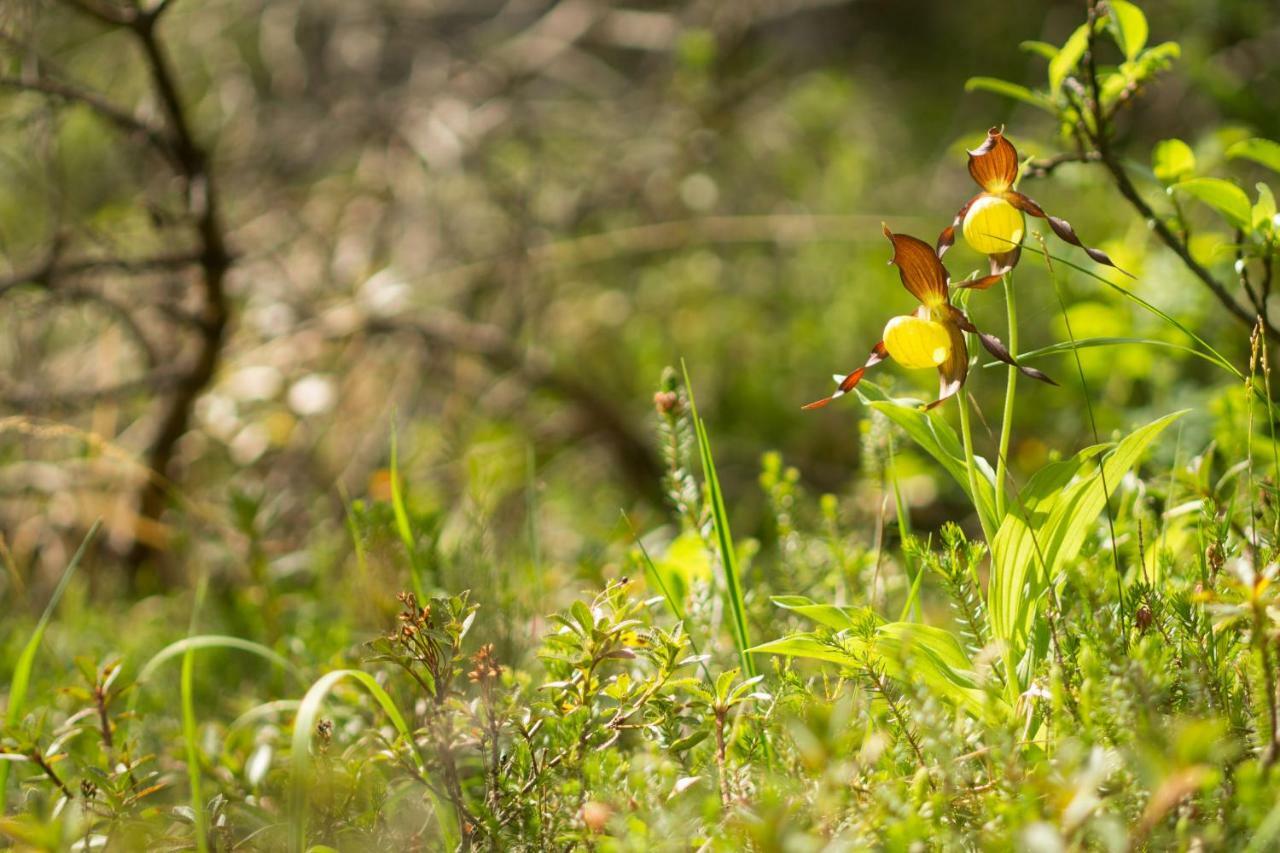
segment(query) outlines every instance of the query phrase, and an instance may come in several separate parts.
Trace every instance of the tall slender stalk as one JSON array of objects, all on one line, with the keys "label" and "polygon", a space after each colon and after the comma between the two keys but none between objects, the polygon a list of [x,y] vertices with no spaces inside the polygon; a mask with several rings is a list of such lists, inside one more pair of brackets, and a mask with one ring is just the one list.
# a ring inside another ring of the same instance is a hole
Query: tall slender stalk
[{"label": "tall slender stalk", "polygon": [[984,538],[989,546],[993,539],[993,533],[990,529],[982,511],[978,507],[978,477],[973,446],[971,430],[968,397],[967,392],[963,388],[957,396],[966,466],[970,490],[983,532]]},{"label": "tall slender stalk", "polygon": [[[1002,519],[1006,512],[1006,496],[1007,460],[1011,437],[1018,371],[1015,366],[1008,366],[1007,371],[1007,380],[999,442],[999,450],[997,458],[995,499],[997,519]],[[1008,325],[1006,340],[1010,354],[1016,359],[1018,352],[1018,333],[1016,300],[1011,273],[1006,273],[1003,278],[1003,286],[1006,304]]]}]

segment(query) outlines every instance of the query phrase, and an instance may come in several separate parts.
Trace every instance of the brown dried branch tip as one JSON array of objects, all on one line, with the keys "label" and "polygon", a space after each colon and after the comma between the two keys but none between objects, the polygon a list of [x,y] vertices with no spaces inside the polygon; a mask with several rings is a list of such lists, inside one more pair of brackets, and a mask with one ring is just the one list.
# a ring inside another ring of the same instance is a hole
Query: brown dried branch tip
[{"label": "brown dried branch tip", "polygon": [[[1041,371],[1019,364],[999,339],[978,330],[965,313],[950,303],[950,277],[934,249],[918,238],[891,232],[886,225],[881,227],[895,250],[889,263],[897,265],[903,287],[921,303],[912,314],[893,317],[885,327],[883,337],[873,348],[865,364],[847,375],[836,375],[837,390],[830,396],[806,405],[804,409],[821,408],[852,390],[870,368],[889,357],[908,369],[937,368],[940,378],[939,397],[923,408],[932,409],[952,396],[962,387],[967,377],[969,361],[964,332],[976,333],[984,347],[1000,361],[1016,367],[1027,376],[1052,384],[1057,384]],[[984,286],[985,279],[979,279],[973,286]],[[999,280],[997,272],[986,279]]]},{"label": "brown dried branch tip", "polygon": [[1126,275],[1131,275],[1118,267],[1105,252],[1086,245],[1080,240],[1071,224],[1064,219],[1046,213],[1038,203],[1014,189],[1019,175],[1019,161],[1016,149],[1003,135],[1003,129],[992,127],[982,145],[969,152],[969,172],[982,191],[967,201],[957,212],[951,225],[942,231],[936,243],[936,254],[941,258],[954,243],[956,229],[961,228],[966,241],[977,251],[989,256],[992,275],[957,286],[974,289],[986,289],[1017,264],[1025,230],[1024,213],[1046,220],[1055,234],[1068,243],[1081,248],[1096,262],[1113,267]]},{"label": "brown dried branch tip", "polygon": [[500,676],[502,669],[501,665],[497,663],[494,651],[494,646],[490,643],[480,647],[472,657],[473,668],[468,674],[468,678],[472,683],[489,682],[496,680]]}]

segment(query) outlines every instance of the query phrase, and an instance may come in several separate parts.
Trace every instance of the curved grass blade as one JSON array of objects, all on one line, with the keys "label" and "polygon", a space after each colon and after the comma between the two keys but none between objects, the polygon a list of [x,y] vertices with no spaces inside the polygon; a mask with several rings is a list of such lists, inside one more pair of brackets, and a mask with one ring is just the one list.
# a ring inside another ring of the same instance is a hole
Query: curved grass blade
[{"label": "curved grass blade", "polygon": [[260,718],[289,712],[295,714],[300,704],[299,700],[274,700],[256,706],[243,713],[229,724],[226,730],[228,734]]},{"label": "curved grass blade", "polygon": [[[90,544],[103,523],[99,520],[93,524],[65,570],[32,633],[17,660],[11,681],[4,721],[6,726],[14,726],[21,717],[36,655],[48,624],[69,582],[82,560]],[[7,785],[11,761],[2,761],[0,765],[0,817],[5,814],[7,802]]]},{"label": "curved grass blade", "polygon": [[1177,329],[1200,345],[1218,364],[1237,378],[1243,381],[1245,375],[1224,356],[1197,334],[1165,312],[1139,296],[1099,275],[1093,271],[1072,262],[1066,259],[1027,244],[1023,246],[1023,250],[1044,256],[1055,262],[1082,273],[1105,285]]},{"label": "curved grass blade", "polygon": [[254,654],[286,670],[297,679],[302,680],[302,673],[293,663],[269,648],[259,643],[228,635],[196,635],[170,644],[157,653],[144,665],[137,678],[138,683],[146,682],[162,664],[174,658],[185,654],[190,650],[214,648],[227,648]]},{"label": "curved grass blade", "polygon": [[[1114,346],[1139,345],[1162,347],[1188,353],[1227,371],[1227,366],[1213,356],[1193,347],[1157,339],[1133,337],[1094,337],[1062,342],[1018,354],[1019,360],[1035,359],[1062,353],[1085,349]],[[983,368],[1004,367],[1004,362],[992,361],[983,364]]]},{"label": "curved grass blade", "polygon": [[370,674],[359,670],[346,669],[329,672],[316,681],[308,690],[301,701],[295,721],[291,749],[290,815],[289,820],[289,850],[302,853],[305,843],[306,821],[305,801],[311,766],[311,742],[325,699],[339,682],[350,679],[360,684],[381,707],[400,736],[412,747],[411,757],[419,771],[425,775],[425,764],[416,747],[411,730],[392,699]]}]

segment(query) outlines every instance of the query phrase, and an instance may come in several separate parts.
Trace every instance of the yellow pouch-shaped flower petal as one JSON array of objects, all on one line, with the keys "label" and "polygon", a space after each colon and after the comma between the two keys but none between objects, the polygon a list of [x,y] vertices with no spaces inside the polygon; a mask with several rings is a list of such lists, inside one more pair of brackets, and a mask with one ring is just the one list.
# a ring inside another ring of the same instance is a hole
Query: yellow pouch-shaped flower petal
[{"label": "yellow pouch-shaped flower petal", "polygon": [[971,205],[963,221],[963,236],[970,246],[982,254],[993,255],[1009,252],[1022,241],[1025,230],[1024,215],[1005,199],[994,196],[983,196]]},{"label": "yellow pouch-shaped flower petal", "polygon": [[945,326],[935,321],[913,316],[900,316],[892,318],[884,329],[883,339],[885,348],[893,359],[906,368],[913,369],[933,368],[947,360],[951,350],[951,338]]}]

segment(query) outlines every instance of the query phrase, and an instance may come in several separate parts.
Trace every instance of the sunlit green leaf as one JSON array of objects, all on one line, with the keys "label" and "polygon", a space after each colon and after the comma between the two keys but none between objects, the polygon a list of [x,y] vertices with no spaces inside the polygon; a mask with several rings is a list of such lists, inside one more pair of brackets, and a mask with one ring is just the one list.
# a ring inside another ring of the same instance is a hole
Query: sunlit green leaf
[{"label": "sunlit green leaf", "polygon": [[1247,196],[1241,188],[1226,180],[1204,177],[1182,181],[1171,186],[1168,191],[1182,193],[1193,197],[1215,209],[1235,227],[1246,229],[1251,229],[1252,209]]},{"label": "sunlit green leaf", "polygon": [[[988,610],[994,636],[1008,643],[1015,660],[1026,645],[1036,603],[1066,562],[1077,554],[1090,527],[1105,507],[1108,489],[1113,490],[1123,476],[1135,465],[1143,452],[1171,423],[1185,414],[1184,410],[1161,418],[1132,432],[1109,450],[1104,445],[1087,448],[1068,460],[1050,463],[1035,474],[1017,497],[1013,510],[1005,517],[992,543],[992,572],[988,592]],[[1099,453],[1106,453],[1101,467],[1096,460]]]},{"label": "sunlit green leaf", "polygon": [[677,599],[682,602],[694,582],[709,579],[712,575],[712,564],[704,540],[695,530],[687,530],[670,543],[663,555],[655,561],[655,565]]},{"label": "sunlit green leaf", "polygon": [[1139,7],[1126,0],[1108,0],[1107,4],[1111,12],[1112,21],[1114,25],[1117,42],[1129,60],[1135,59],[1145,46],[1148,35],[1148,25],[1145,15]]},{"label": "sunlit green leaf", "polygon": [[[1099,71],[1099,77],[1101,82],[1100,89],[1100,94],[1103,104],[1109,107],[1113,106],[1133,81],[1129,75],[1121,72],[1109,73]],[[1124,67],[1128,68],[1128,62]]]},{"label": "sunlit green leaf", "polygon": [[1025,52],[1031,53],[1052,61],[1059,51],[1057,46],[1044,41],[1032,40],[1026,40],[1019,43],[1019,48]]},{"label": "sunlit green leaf", "polygon": [[840,645],[846,645],[851,642],[861,642],[846,640],[838,645],[813,633],[801,633],[792,635],[756,646],[748,650],[752,653],[777,655],[813,659],[835,663],[853,669],[858,668],[861,664],[855,656],[841,649]]},{"label": "sunlit green leaf", "polygon": [[1251,222],[1253,230],[1268,230],[1272,227],[1277,211],[1277,206],[1273,193],[1267,184],[1260,182],[1255,185],[1258,193],[1258,201],[1253,205],[1252,210]]},{"label": "sunlit green leaf", "polygon": [[1063,83],[1069,74],[1075,69],[1088,47],[1089,30],[1087,24],[1081,26],[1076,29],[1049,63],[1048,76],[1050,91],[1055,97],[1060,91]]},{"label": "sunlit green leaf", "polygon": [[1052,102],[1044,96],[1026,87],[997,78],[987,77],[972,77],[965,82],[965,91],[986,91],[1019,101],[1049,112],[1055,112]]},{"label": "sunlit green leaf", "polygon": [[979,686],[972,663],[955,635],[939,627],[910,622],[894,622],[881,626],[877,631],[872,644],[872,650],[886,674],[905,682],[917,681],[976,717],[988,717],[989,698]]},{"label": "sunlit green leaf", "polygon": [[1153,149],[1152,158],[1153,171],[1158,179],[1167,184],[1176,183],[1193,173],[1196,167],[1196,160],[1193,150],[1184,142],[1176,137],[1159,142]]},{"label": "sunlit green leaf", "polygon": [[1122,66],[1134,82],[1142,82],[1148,80],[1156,74],[1168,68],[1172,61],[1180,57],[1181,53],[1180,45],[1175,42],[1165,42],[1142,51],[1136,59],[1127,61]]},{"label": "sunlit green leaf", "polygon": [[1260,164],[1274,171],[1280,172],[1280,143],[1265,138],[1250,138],[1231,145],[1226,152],[1226,156],[1231,159],[1247,159]]},{"label": "sunlit green leaf", "polygon": [[882,620],[867,608],[842,607],[835,605],[817,603],[804,596],[794,595],[772,597],[771,601],[775,605],[794,612],[819,624],[838,631],[852,628],[864,622],[874,624]]}]

